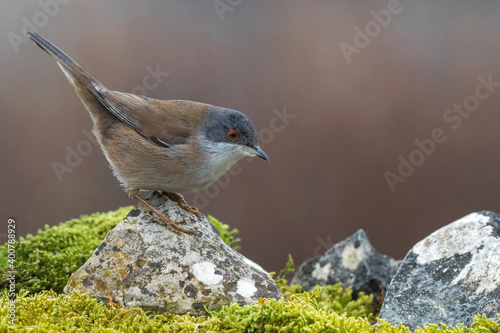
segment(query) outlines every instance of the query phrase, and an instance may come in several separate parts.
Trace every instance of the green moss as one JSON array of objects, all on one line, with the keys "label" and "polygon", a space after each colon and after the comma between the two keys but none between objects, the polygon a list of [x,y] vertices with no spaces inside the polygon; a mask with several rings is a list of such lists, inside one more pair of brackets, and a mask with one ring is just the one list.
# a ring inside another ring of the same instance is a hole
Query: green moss
[{"label": "green moss", "polygon": [[281,294],[286,294],[284,293],[290,292],[287,280],[287,275],[288,275],[294,272],[294,262],[290,254],[289,254],[287,263],[286,264],[284,269],[280,270],[279,274],[274,279],[275,272],[269,272],[269,274],[273,277],[278,288]]},{"label": "green moss", "polygon": [[[8,308],[9,300],[5,294],[0,297],[0,332],[37,332],[58,333],[63,331],[80,332],[232,332],[312,332],[370,332],[410,333],[409,329],[400,325],[395,327],[383,321],[377,324],[365,317],[350,316],[323,309],[316,293],[304,293],[277,300],[264,300],[254,305],[240,306],[236,304],[230,304],[206,317],[194,317],[189,315],[157,314],[149,314],[138,308],[127,310],[118,308],[113,304],[106,305],[98,302],[91,296],[75,292],[69,296],[49,291],[44,291],[30,296],[27,291],[21,291],[17,298],[14,325],[9,325]],[[476,315],[475,322],[468,328],[463,326],[453,327],[430,325],[422,329],[417,329],[417,333],[456,333],[461,332],[474,333],[485,332],[494,333],[500,331],[500,322]]]},{"label": "green moss", "polygon": [[223,223],[218,220],[212,216],[208,215],[210,216],[207,216],[208,219],[214,226],[219,232],[221,239],[228,245],[232,248],[236,250],[240,249],[241,248],[238,244],[241,240],[240,238],[236,238],[232,235],[235,235],[239,233],[238,229],[235,229],[229,230],[229,225]]},{"label": "green moss", "polygon": [[212,317],[221,319],[221,328],[227,330],[232,329],[236,329],[240,332],[371,332],[373,330],[367,318],[349,316],[345,313],[341,314],[331,311],[324,311],[317,297],[322,293],[319,288],[315,293],[289,294],[288,297],[284,297],[279,300],[269,299],[254,305],[240,306],[233,304],[223,307],[220,311],[211,313]]},{"label": "green moss", "polygon": [[[61,292],[68,280],[70,275],[78,269],[92,254],[99,245],[108,231],[117,225],[133,207],[125,207],[106,213],[97,213],[90,215],[83,215],[78,219],[73,219],[52,227],[45,225],[44,230],[39,230],[36,236],[28,234],[25,238],[21,237],[15,245],[15,251],[16,285],[17,289],[25,289],[32,293],[51,289],[59,293]],[[8,268],[7,255],[7,244],[0,247],[0,288],[8,286],[5,278]]]},{"label": "green moss", "polygon": [[352,298],[353,291],[351,286],[343,288],[341,283],[338,284],[313,288],[309,293],[304,293],[301,286],[293,285],[289,287],[291,294],[300,295],[311,295],[314,299],[317,305],[317,308],[328,312],[335,312],[340,314],[344,314],[349,317],[361,317],[370,318],[374,315],[373,302],[373,295],[366,295],[362,292],[360,292],[355,300]]}]

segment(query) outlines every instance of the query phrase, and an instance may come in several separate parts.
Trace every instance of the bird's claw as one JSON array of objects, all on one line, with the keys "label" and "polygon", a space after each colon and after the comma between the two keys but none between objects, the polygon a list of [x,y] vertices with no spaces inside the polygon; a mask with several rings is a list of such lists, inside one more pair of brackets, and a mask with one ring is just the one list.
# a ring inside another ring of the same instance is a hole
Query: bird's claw
[{"label": "bird's claw", "polygon": [[199,218],[201,214],[198,208],[194,206],[189,206],[182,195],[177,193],[163,191],[162,194],[166,196],[171,200],[175,202],[183,209],[189,213],[191,213],[197,216]]},{"label": "bird's claw", "polygon": [[187,223],[184,220],[176,221],[171,220],[167,215],[161,214],[162,215],[157,214],[159,218],[153,218],[152,221],[153,222],[160,224],[166,225],[171,231],[179,235],[182,233],[191,234],[196,234],[201,232],[189,229],[187,229],[182,227],[179,225]]}]

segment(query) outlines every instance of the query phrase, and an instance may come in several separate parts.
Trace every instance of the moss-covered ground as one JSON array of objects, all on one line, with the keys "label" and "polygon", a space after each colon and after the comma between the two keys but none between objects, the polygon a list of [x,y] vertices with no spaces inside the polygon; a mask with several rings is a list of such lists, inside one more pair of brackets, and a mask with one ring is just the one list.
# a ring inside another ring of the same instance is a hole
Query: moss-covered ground
[{"label": "moss-covered ground", "polygon": [[[76,271],[90,256],[109,230],[121,221],[132,207],[124,207],[115,211],[82,216],[53,227],[47,226],[36,235],[28,235],[16,243],[15,278],[15,318],[11,321],[11,302],[13,298],[10,292],[8,251],[7,244],[0,247],[0,286],[3,290],[0,295],[0,332],[193,332],[395,332],[411,332],[407,327],[393,326],[376,318],[377,306],[373,305],[373,296],[361,294],[353,300],[351,288],[343,288],[340,284],[304,291],[298,286],[288,286],[285,274],[292,270],[293,262],[290,257],[286,268],[274,277],[283,295],[280,300],[262,299],[256,304],[244,306],[228,304],[218,311],[211,312],[209,316],[197,317],[182,315],[146,313],[140,309],[123,309],[112,303],[106,304],[99,303],[89,295],[76,293],[69,295],[62,294],[62,290],[72,272]],[[472,327],[451,327],[432,325],[417,330],[417,332],[477,332],[500,333],[500,320],[476,316]],[[210,216],[211,221],[220,232],[223,240],[234,248],[238,248],[237,230],[233,230]]]}]

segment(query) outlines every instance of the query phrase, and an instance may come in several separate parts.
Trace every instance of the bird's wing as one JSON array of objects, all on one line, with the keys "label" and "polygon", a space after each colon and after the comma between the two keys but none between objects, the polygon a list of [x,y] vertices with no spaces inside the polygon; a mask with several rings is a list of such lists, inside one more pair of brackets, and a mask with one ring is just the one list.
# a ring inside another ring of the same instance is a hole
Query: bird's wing
[{"label": "bird's wing", "polygon": [[176,121],[174,115],[170,114],[168,108],[158,109],[157,105],[153,105],[149,98],[132,94],[118,92],[109,90],[98,83],[91,83],[88,88],[105,108],[122,122],[132,128],[139,134],[153,143],[163,147],[168,148],[172,145],[185,143],[190,136],[194,130],[182,121]]}]

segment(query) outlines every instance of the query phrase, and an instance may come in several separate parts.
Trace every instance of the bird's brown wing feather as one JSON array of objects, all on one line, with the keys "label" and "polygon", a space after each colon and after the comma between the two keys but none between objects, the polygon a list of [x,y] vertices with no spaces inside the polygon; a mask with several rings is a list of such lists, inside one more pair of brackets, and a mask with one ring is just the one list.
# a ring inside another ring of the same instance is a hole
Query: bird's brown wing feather
[{"label": "bird's brown wing feather", "polygon": [[182,119],[190,116],[182,114],[190,108],[179,110],[179,105],[173,101],[162,101],[150,99],[146,97],[109,90],[98,83],[91,83],[88,88],[105,108],[123,123],[131,127],[139,134],[153,143],[163,147],[168,148],[172,145],[186,143],[188,138],[195,132],[197,124],[191,124]]}]

